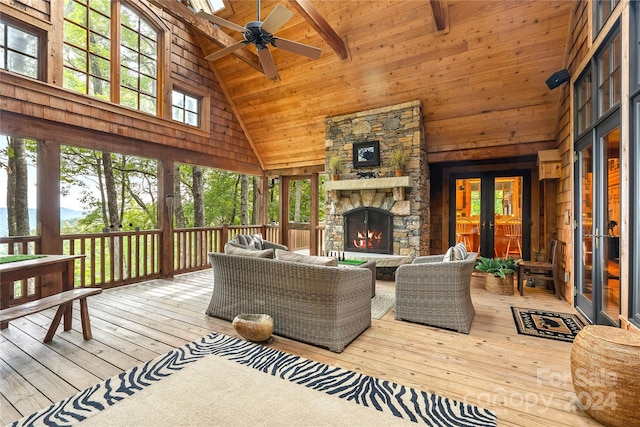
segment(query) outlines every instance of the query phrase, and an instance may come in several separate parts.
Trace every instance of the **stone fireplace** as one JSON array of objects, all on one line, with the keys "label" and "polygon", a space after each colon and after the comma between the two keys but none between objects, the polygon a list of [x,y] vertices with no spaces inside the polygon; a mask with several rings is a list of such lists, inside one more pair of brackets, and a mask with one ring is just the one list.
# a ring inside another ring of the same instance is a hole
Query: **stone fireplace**
[{"label": "stone fireplace", "polygon": [[[338,181],[326,181],[323,188],[327,191],[325,210],[325,252],[356,252],[361,259],[374,254],[380,266],[380,254],[386,254],[390,260],[396,259],[398,265],[418,255],[427,255],[429,248],[429,169],[426,160],[424,133],[420,100],[407,103],[325,119],[325,142],[327,167],[330,157],[339,156],[342,160],[343,170]],[[379,149],[377,164],[354,165],[354,144],[358,147],[373,141]],[[391,167],[391,155],[398,148],[402,148],[409,153],[409,160],[402,177],[397,177]],[[390,261],[389,266],[393,266],[394,262]]]}]

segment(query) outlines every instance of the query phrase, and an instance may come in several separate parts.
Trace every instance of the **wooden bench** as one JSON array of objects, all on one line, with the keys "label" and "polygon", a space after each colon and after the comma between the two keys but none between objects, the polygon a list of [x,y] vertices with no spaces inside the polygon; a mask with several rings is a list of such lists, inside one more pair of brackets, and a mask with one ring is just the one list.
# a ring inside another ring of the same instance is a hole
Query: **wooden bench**
[{"label": "wooden bench", "polygon": [[[43,342],[47,343],[51,341],[67,308],[75,300],[80,300],[81,321],[84,339],[88,340],[92,338],[87,301],[87,297],[98,294],[102,292],[102,288],[76,288],[26,303],[0,310],[0,323],[6,322],[17,319],[21,317],[37,313],[50,308],[59,306]],[[71,325],[65,325],[65,330],[71,330]]]},{"label": "wooden bench", "polygon": [[566,244],[563,242],[555,239],[550,241],[549,250],[549,254],[546,262],[530,261],[520,261],[518,269],[517,286],[521,296],[523,296],[524,287],[523,280],[526,276],[534,279],[540,279],[545,281],[551,282],[554,292],[559,299],[563,299],[560,290],[561,286],[564,281],[563,277],[564,272]]}]

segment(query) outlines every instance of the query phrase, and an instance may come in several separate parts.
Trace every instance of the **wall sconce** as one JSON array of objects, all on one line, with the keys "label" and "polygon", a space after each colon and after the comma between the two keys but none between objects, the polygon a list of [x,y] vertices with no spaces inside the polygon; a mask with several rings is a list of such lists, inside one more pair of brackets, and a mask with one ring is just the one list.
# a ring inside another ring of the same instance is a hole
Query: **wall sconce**
[{"label": "wall sconce", "polygon": [[165,197],[165,205],[167,210],[170,215],[173,215],[174,200],[174,196],[171,194],[167,194]]}]

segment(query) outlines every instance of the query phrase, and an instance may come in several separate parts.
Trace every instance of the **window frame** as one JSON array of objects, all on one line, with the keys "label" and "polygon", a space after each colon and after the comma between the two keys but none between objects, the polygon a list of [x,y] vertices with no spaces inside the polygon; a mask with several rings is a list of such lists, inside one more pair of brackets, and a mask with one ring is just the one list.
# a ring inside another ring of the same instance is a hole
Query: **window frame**
[{"label": "window frame", "polygon": [[6,26],[4,27],[10,26],[37,37],[37,66],[36,77],[31,76],[11,70],[7,68],[6,55],[7,48],[5,38],[5,67],[0,68],[5,71],[24,77],[41,81],[46,81],[47,75],[47,42],[46,31],[28,24],[22,21],[16,19],[6,14],[0,15],[0,21]]},{"label": "window frame", "polygon": [[640,267],[640,240],[640,198],[635,197],[640,191],[640,51],[632,47],[640,45],[640,2],[636,1],[630,3],[630,10],[629,61],[630,66],[629,75],[630,98],[629,107],[629,135],[630,183],[629,187],[630,213],[630,257],[628,265],[628,276],[630,282],[628,304],[628,318],[630,323],[640,328]]}]

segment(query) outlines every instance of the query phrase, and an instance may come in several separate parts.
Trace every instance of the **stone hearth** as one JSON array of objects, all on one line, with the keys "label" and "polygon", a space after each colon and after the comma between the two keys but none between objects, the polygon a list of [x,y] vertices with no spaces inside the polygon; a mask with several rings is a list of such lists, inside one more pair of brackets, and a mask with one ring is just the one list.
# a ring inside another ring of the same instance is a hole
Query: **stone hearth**
[{"label": "stone hearth", "polygon": [[[325,119],[325,141],[327,168],[329,159],[334,156],[341,156],[344,169],[338,181],[326,181],[324,188],[327,192],[325,211],[325,251],[345,251],[343,213],[362,207],[371,207],[389,211],[393,216],[393,255],[400,260],[399,265],[416,256],[429,254],[429,171],[426,156],[420,100],[407,103]],[[380,165],[356,168],[353,164],[353,143],[379,141]],[[393,151],[402,146],[407,152],[410,158],[403,177],[395,177],[395,171],[391,170],[390,162]],[[360,178],[359,172],[373,173],[377,178]],[[362,258],[370,258],[370,254],[357,254]]]}]

